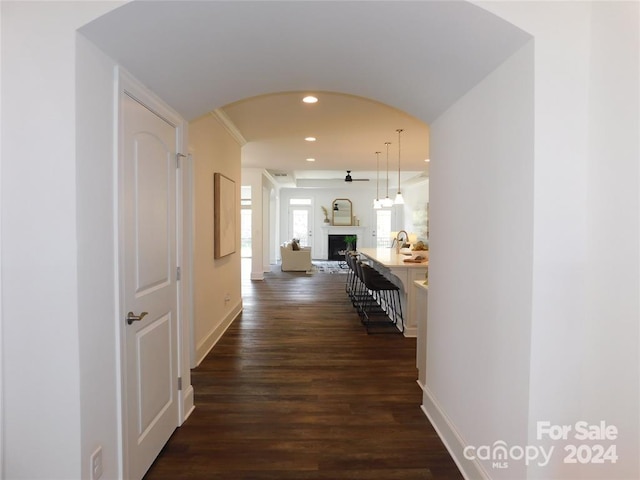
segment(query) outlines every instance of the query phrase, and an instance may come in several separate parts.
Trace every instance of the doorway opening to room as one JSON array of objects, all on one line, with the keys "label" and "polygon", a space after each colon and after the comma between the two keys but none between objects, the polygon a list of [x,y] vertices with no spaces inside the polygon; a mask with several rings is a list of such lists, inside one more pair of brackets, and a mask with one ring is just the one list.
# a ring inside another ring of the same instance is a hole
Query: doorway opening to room
[{"label": "doorway opening to room", "polygon": [[240,208],[241,212],[241,258],[252,258],[252,211],[251,190],[251,186],[241,186],[241,204]]},{"label": "doorway opening to room", "polygon": [[241,232],[240,237],[241,275],[242,281],[250,280],[251,272],[252,244],[252,211],[251,186],[241,186],[240,217],[241,224],[240,227]]}]

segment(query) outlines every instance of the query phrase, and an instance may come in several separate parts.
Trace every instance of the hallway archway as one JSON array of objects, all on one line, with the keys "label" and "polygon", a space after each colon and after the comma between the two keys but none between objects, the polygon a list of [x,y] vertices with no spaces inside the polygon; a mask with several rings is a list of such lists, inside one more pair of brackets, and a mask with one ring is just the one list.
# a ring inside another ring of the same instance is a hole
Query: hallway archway
[{"label": "hallway archway", "polygon": [[214,109],[239,100],[269,93],[291,91],[331,91],[366,97],[405,111],[428,124],[530,39],[530,35],[470,2],[406,2],[400,6],[395,2],[320,2],[131,2],[104,15],[80,29],[82,33],[190,121]]},{"label": "hallway archway", "polygon": [[[132,2],[98,19],[79,30],[189,120],[234,101],[272,92],[315,90],[341,92],[370,98],[402,110],[428,123],[434,121],[530,40],[529,35],[469,2],[412,2],[404,12],[392,3],[351,4],[314,2],[294,3],[197,2],[187,4]],[[522,352],[518,362],[519,368],[528,366],[527,352]],[[370,26],[389,22],[390,28],[378,30]],[[242,33],[236,28],[243,24]]]}]

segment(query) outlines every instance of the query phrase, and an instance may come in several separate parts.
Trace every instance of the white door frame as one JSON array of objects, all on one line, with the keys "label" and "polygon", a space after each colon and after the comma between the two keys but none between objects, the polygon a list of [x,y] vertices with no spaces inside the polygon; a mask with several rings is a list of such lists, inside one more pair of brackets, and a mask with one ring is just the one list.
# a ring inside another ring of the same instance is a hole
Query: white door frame
[{"label": "white door frame", "polygon": [[[115,277],[116,305],[116,352],[118,380],[117,388],[118,406],[118,441],[120,477],[125,478],[129,469],[126,445],[126,432],[127,426],[124,361],[125,349],[124,295],[121,289],[120,275],[123,270],[124,253],[122,249],[121,202],[123,195],[123,173],[121,99],[122,94],[131,96],[171,124],[176,128],[178,153],[186,152],[187,138],[187,122],[176,112],[121,67],[117,67],[115,74],[114,106],[116,110],[114,170],[114,209],[117,213],[114,218],[114,243],[116,247]],[[190,325],[192,313],[192,283],[191,279],[192,251],[192,217],[190,213],[193,207],[190,192],[190,183],[192,168],[190,156],[179,157],[180,167],[177,175],[176,196],[176,226],[177,230],[176,261],[181,270],[181,279],[177,287],[178,308],[177,331],[177,350],[178,371],[182,380],[182,390],[178,396],[178,418],[176,418],[176,427],[181,426],[193,409],[193,390],[190,379]]]},{"label": "white door frame", "polygon": [[[3,403],[4,396],[3,373],[4,369],[3,360],[2,347],[4,343],[3,332],[2,298],[0,294],[0,432],[5,432],[4,415],[4,401]],[[5,464],[4,457],[4,435],[0,433],[0,480],[4,479]],[[2,292],[2,284],[1,280],[2,276],[0,274],[0,292]],[[0,252],[1,250],[1,234],[0,236]],[[0,271],[2,271],[1,266],[1,257],[0,260]]]}]

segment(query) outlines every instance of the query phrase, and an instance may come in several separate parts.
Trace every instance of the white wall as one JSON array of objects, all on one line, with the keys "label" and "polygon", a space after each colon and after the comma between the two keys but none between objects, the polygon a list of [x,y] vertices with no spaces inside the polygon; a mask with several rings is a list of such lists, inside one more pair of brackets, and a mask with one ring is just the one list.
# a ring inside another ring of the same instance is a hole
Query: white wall
[{"label": "white wall", "polygon": [[[2,2],[2,258],[2,298],[4,423],[2,427],[4,450],[3,476],[7,478],[79,478],[88,476],[88,459],[83,456],[99,439],[112,440],[115,426],[113,405],[103,412],[100,381],[111,384],[116,367],[101,355],[115,341],[104,321],[112,322],[113,304],[105,311],[99,310],[113,293],[113,265],[104,270],[105,277],[97,281],[106,291],[89,292],[78,284],[89,268],[86,228],[104,229],[112,207],[96,196],[100,188],[88,199],[106,219],[96,216],[88,220],[83,209],[75,210],[88,191],[83,184],[77,191],[77,182],[91,181],[82,167],[76,172],[77,162],[93,160],[86,157],[86,144],[76,144],[76,115],[91,122],[87,129],[95,132],[92,155],[103,159],[108,156],[111,131],[108,111],[103,119],[85,117],[86,111],[75,109],[85,100],[100,109],[105,105],[90,98],[105,85],[96,85],[94,90],[76,91],[76,28],[112,8],[114,4],[88,2],[69,4],[56,3]],[[105,478],[117,478],[119,466],[114,462],[116,445],[105,451]],[[96,344],[102,333],[107,334],[95,355],[86,357],[86,348]],[[99,58],[94,79],[100,79],[108,64]],[[80,331],[80,322],[96,326]],[[84,419],[102,416],[106,417],[83,424]],[[78,76],[85,78],[88,72],[79,67]],[[109,182],[109,167],[104,167],[105,181]],[[80,44],[80,56],[84,55],[87,45]],[[96,307],[88,312],[88,304]]]},{"label": "white wall", "polygon": [[[618,453],[620,460],[619,468],[602,471],[610,478],[640,477],[638,462],[640,423],[640,399],[638,395],[639,357],[638,347],[640,308],[639,251],[640,241],[639,226],[640,122],[638,108],[640,104],[640,6],[637,2],[613,7],[604,2],[594,4],[591,19],[591,56],[589,92],[589,137],[587,217],[586,313],[582,327],[584,356],[582,362],[582,415],[589,420],[605,419],[609,423],[619,426],[621,431]],[[582,478],[594,477],[592,471],[585,467],[581,473]]]},{"label": "white wall", "polygon": [[[444,417],[439,428],[453,430],[465,445],[485,445],[501,439],[510,444],[525,444],[527,440],[529,366],[529,339],[531,324],[531,278],[533,199],[533,132],[532,128],[533,100],[533,45],[529,45],[512,57],[441,116],[431,125],[430,226],[430,276],[427,347],[426,404],[432,418]],[[493,478],[525,478],[524,465],[491,472]],[[458,456],[462,458],[459,445],[451,444]]]},{"label": "white wall", "polygon": [[[483,6],[534,35],[534,115],[533,226],[530,358],[526,443],[558,449],[547,466],[530,465],[523,473],[522,462],[511,462],[508,470],[492,469],[489,462],[485,474],[492,478],[510,478],[514,475],[529,478],[639,478],[638,460],[638,316],[638,218],[638,3],[606,3],[482,2]],[[527,406],[520,389],[525,387],[521,378],[514,387],[478,374],[476,365],[496,360],[514,338],[510,334],[501,349],[497,338],[487,350],[477,341],[454,359],[444,348],[429,351],[428,368],[438,374],[427,381],[438,404],[429,406],[449,416],[437,419],[452,446],[508,440],[501,428],[514,432],[513,441],[522,441],[522,409]],[[457,239],[453,234],[472,234],[460,222],[463,205],[438,205],[440,199],[455,203],[455,197],[468,200],[463,194],[443,195],[440,173],[452,173],[438,161],[441,155],[449,158],[465,135],[453,138],[458,125],[442,125],[458,105],[432,124],[430,322],[445,323],[439,315],[454,306],[441,304],[440,290],[451,286],[452,275],[440,251],[451,251],[448,241],[467,247],[469,242]],[[621,430],[614,443],[619,456],[617,463],[575,465],[564,462],[564,444],[538,438],[536,427],[539,421],[571,425],[580,419],[595,424],[603,420]],[[484,242],[477,242],[478,257],[463,259],[475,262],[488,275],[480,280],[500,285]],[[477,302],[476,287],[465,282],[467,273],[460,269],[457,279],[462,282],[457,294],[467,302]],[[479,153],[484,160],[485,141],[469,147],[464,167],[474,169]],[[511,123],[498,122],[492,138],[511,145]],[[516,82],[509,81],[494,106],[484,105],[488,116],[496,105],[518,100],[510,96]],[[507,356],[509,371],[524,370],[525,357],[517,351]],[[463,306],[448,317],[455,325],[440,325],[451,334],[468,313]],[[495,418],[496,424],[482,429],[469,424],[469,409],[476,418]],[[517,242],[494,257],[514,256],[524,260],[523,252],[514,252]],[[444,343],[449,348],[468,337],[463,329]],[[469,364],[475,376],[459,372],[453,360]],[[463,384],[469,401],[462,405],[454,394]],[[479,302],[474,317],[486,315],[486,301]],[[441,330],[429,331],[429,348],[439,338]],[[516,286],[524,296],[528,281],[522,277]],[[468,105],[459,115],[459,119],[475,113]],[[517,413],[513,427],[506,425],[506,417]],[[507,186],[488,180],[487,189]],[[507,396],[511,399],[505,410],[497,410]],[[463,463],[460,449],[452,449]],[[511,398],[516,387],[517,407]],[[457,210],[451,219],[445,213]],[[475,466],[465,465],[472,473]]]},{"label": "white wall", "polygon": [[[327,207],[330,220],[332,201],[337,198],[346,198],[352,200],[353,212],[363,229],[358,239],[358,248],[374,247],[376,243],[376,218],[373,203],[376,194],[375,185],[364,187],[357,187],[349,186],[338,188],[281,188],[280,193],[280,228],[278,233],[279,243],[290,240],[289,236],[289,199],[294,198],[310,198],[312,202],[312,213],[311,217],[313,234],[312,247],[312,257],[320,260],[327,251],[327,239],[321,228],[330,224],[324,224],[324,216],[321,207]],[[404,229],[413,233],[413,214],[415,210],[426,208],[428,201],[428,180],[411,186],[403,187],[403,195],[405,199],[405,206],[392,206],[392,231]]]},{"label": "white wall", "polygon": [[639,478],[638,453],[639,449],[638,397],[638,294],[639,290],[638,257],[638,55],[638,29],[639,15],[637,2],[604,2],[544,4],[534,3],[518,8],[497,2],[489,4],[490,8],[533,34],[536,40],[536,124],[534,272],[530,422],[530,442],[537,442],[535,424],[540,420],[570,424],[579,420],[595,423],[603,420],[620,428],[620,436],[615,442],[620,457],[615,464],[577,466],[564,463],[560,454],[547,469],[530,468],[530,478]]},{"label": "white wall", "polygon": [[114,446],[119,445],[119,378],[115,367],[118,363],[117,325],[119,314],[116,291],[118,258],[113,230],[118,219],[113,194],[116,177],[113,125],[115,121],[113,104],[115,63],[79,34],[77,40],[77,155],[80,160],[76,164],[77,185],[78,259],[78,316],[81,398],[91,398],[92,402],[81,402],[81,455],[83,476],[88,477],[90,456],[98,446],[102,446],[105,478],[117,478],[119,455]]},{"label": "white wall", "polygon": [[324,216],[321,206],[327,208],[330,221],[332,212],[331,208],[333,199],[344,198],[351,200],[353,214],[360,220],[360,226],[366,228],[363,238],[358,238],[358,247],[375,246],[375,240],[373,236],[375,228],[375,219],[372,206],[375,195],[375,184],[374,188],[362,187],[350,188],[350,186],[333,188],[281,188],[280,193],[280,219],[279,244],[289,240],[289,201],[293,198],[309,198],[313,201],[311,206],[312,238],[312,258],[321,258],[322,252],[326,252],[326,238],[321,227],[329,225],[324,223]]},{"label": "white wall", "polygon": [[[240,218],[239,213],[241,180],[240,169],[240,146],[216,118],[212,116],[206,116],[189,123],[189,151],[192,155],[194,164],[194,199],[195,209],[194,222],[195,226],[194,247],[194,314],[193,329],[195,352],[195,363],[199,364],[242,309],[240,254]],[[214,175],[217,171],[235,181],[238,210],[236,228],[237,246],[236,253],[214,260]]]}]

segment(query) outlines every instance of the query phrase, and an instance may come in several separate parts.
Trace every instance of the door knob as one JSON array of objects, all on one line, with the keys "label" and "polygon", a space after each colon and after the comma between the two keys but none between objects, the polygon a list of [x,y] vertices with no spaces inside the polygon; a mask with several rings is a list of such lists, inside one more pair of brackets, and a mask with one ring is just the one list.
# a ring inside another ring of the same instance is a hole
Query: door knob
[{"label": "door knob", "polygon": [[127,320],[127,324],[130,325],[135,321],[141,321],[147,314],[148,316],[148,312],[143,312],[139,315],[134,315],[134,313],[132,312],[128,312],[126,320]]}]

